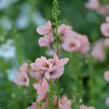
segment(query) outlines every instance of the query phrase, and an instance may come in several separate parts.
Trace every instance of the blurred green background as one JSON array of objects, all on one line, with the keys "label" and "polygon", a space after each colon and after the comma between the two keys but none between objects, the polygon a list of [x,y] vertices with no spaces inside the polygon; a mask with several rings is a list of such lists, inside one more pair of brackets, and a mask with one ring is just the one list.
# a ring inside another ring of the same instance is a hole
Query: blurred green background
[{"label": "blurred green background", "polygon": [[[52,0],[0,0],[0,109],[24,109],[34,101],[36,97],[36,94],[32,87],[26,88],[22,87],[18,87],[13,83],[12,82],[13,77],[12,73],[18,71],[18,67],[23,63],[27,61],[28,62],[34,61],[37,57],[44,56],[46,56],[46,48],[40,48],[38,45],[38,40],[41,36],[36,33],[36,27],[43,24],[48,20],[52,20],[51,14],[52,4]],[[104,23],[104,17],[103,17],[99,15],[94,11],[89,10],[85,8],[84,3],[88,1],[86,0],[59,0],[60,9],[62,12],[60,19],[63,23],[69,24],[74,27],[73,28],[74,30],[79,32],[80,33],[85,34],[88,36],[91,43],[95,42],[98,39],[103,37],[100,31],[100,26],[103,21]],[[98,62],[91,62],[93,63],[92,68],[94,82],[92,86],[92,96],[94,103],[93,105],[98,109],[107,109],[109,108],[105,104],[105,99],[109,94],[109,90],[108,86],[104,80],[103,76],[103,72],[109,68],[109,59],[107,55],[107,60],[106,62],[102,64]],[[65,68],[69,68],[69,70],[65,70],[65,73],[61,80],[60,87],[64,88],[64,92],[69,96],[72,94],[71,89],[73,86],[73,79],[72,81],[73,72],[77,66],[78,65],[72,66],[68,64]],[[84,92],[83,103],[90,105],[90,97],[89,93],[90,89],[87,86],[87,82],[89,78],[88,75],[88,70],[89,72],[88,65],[86,63],[85,64],[81,58],[78,62],[83,64],[81,72],[83,75]],[[65,56],[70,56],[70,54],[65,54]],[[73,57],[71,57],[72,61],[75,62],[76,60],[73,61]]]}]

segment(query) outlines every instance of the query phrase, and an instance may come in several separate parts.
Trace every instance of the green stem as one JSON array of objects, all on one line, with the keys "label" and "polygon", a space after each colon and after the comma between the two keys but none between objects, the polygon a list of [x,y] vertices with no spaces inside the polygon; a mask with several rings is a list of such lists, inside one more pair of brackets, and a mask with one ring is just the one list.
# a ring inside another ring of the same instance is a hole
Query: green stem
[{"label": "green stem", "polygon": [[94,82],[94,71],[93,67],[94,65],[93,58],[90,56],[88,60],[88,64],[89,78],[89,83],[88,81],[89,90],[90,102],[89,100],[90,105],[94,105],[94,99],[95,97],[94,96],[93,87],[95,83]]}]

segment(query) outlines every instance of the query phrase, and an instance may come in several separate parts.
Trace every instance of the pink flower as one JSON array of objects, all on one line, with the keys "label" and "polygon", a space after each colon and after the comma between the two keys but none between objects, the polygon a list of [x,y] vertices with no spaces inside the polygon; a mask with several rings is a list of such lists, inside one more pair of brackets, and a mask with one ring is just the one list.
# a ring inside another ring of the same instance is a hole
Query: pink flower
[{"label": "pink flower", "polygon": [[108,107],[109,105],[109,97],[107,97],[105,102]]},{"label": "pink flower", "polygon": [[89,42],[87,36],[83,35],[81,35],[78,37],[81,42],[81,46],[79,51],[80,51],[81,54],[86,54],[89,50],[90,49],[89,46]]},{"label": "pink flower", "polygon": [[76,39],[78,38],[72,37],[67,37],[62,45],[62,46],[65,51],[72,52],[79,51],[79,50],[81,46],[81,44],[80,40]]},{"label": "pink flower", "polygon": [[47,58],[42,56],[41,58],[37,58],[35,61],[35,63],[32,63],[31,66],[32,71],[30,73],[31,76],[37,80],[42,80],[44,78],[45,74],[48,70],[52,63],[51,63],[49,59],[45,59]]},{"label": "pink flower", "polygon": [[109,37],[109,24],[107,23],[103,23],[101,26],[101,31],[103,35]]},{"label": "pink flower", "polygon": [[106,22],[109,23],[109,16],[107,17],[106,18]]},{"label": "pink flower", "polygon": [[97,11],[99,14],[103,16],[107,14],[106,10],[104,6],[100,6],[98,10]]},{"label": "pink flower", "polygon": [[64,72],[64,65],[68,63],[69,59],[68,58],[64,58],[59,60],[58,56],[56,55],[54,55],[54,59],[47,59],[44,57],[43,57],[36,59],[35,63],[33,63],[31,64],[32,72],[31,70],[30,75],[34,78],[39,79],[37,80],[42,80],[45,76],[47,80],[51,79],[57,79],[62,76],[62,75]]},{"label": "pink flower", "polygon": [[107,82],[109,82],[109,71],[107,71],[104,73],[104,77]]},{"label": "pink flower", "polygon": [[59,99],[59,104],[58,102],[59,108],[60,109],[73,109],[71,107],[71,103],[69,99],[66,97],[61,97],[63,98]]},{"label": "pink flower", "polygon": [[37,101],[39,102],[44,99],[47,95],[48,89],[49,88],[47,80],[43,79],[44,80],[40,83],[35,84],[33,85],[34,87],[37,91],[38,96]]},{"label": "pink flower", "polygon": [[85,3],[85,7],[91,9],[95,10],[99,9],[100,5],[99,1],[97,0],[89,0],[89,2],[87,3]]},{"label": "pink flower", "polygon": [[104,44],[106,47],[109,47],[109,38],[107,39],[105,39]]},{"label": "pink flower", "polygon": [[51,23],[49,20],[45,25],[41,26],[38,27],[36,31],[40,34],[43,35],[51,35],[52,30]]},{"label": "pink flower", "polygon": [[63,75],[64,71],[64,67],[58,66],[54,65],[56,66],[52,66],[51,69],[49,69],[47,73],[45,75],[46,79],[50,80],[51,79],[57,79],[61,77]]},{"label": "pink flower", "polygon": [[36,62],[31,64],[32,69],[38,72],[39,71],[48,69],[49,65],[50,65],[50,61],[45,57],[41,56],[41,58],[38,58],[34,61]]},{"label": "pink flower", "polygon": [[59,60],[58,56],[55,54],[54,57],[55,58],[50,61],[54,64],[51,64],[51,65],[48,70],[45,74],[46,79],[49,79],[47,80],[52,79],[57,79],[61,77],[63,75],[64,71],[64,65],[66,65],[68,63],[69,59],[68,58],[64,58]]},{"label": "pink flower", "polygon": [[58,28],[58,33],[62,35],[63,36],[69,36],[69,34],[72,30],[72,29],[69,25],[61,24]]},{"label": "pink flower", "polygon": [[91,106],[90,107],[84,106],[86,105],[82,105],[81,104],[80,109],[95,109],[95,108]]},{"label": "pink flower", "polygon": [[92,51],[92,53],[91,53],[94,58],[102,62],[105,61],[105,56],[104,45],[104,41],[102,40],[98,40],[94,45]]},{"label": "pink flower", "polygon": [[29,65],[26,63],[25,63],[19,68],[21,72],[23,72],[27,73],[29,70]]},{"label": "pink flower", "polygon": [[50,45],[53,41],[53,37],[50,35],[45,35],[45,36],[39,39],[39,43],[40,47],[45,47],[43,46],[47,47],[50,46]]},{"label": "pink flower", "polygon": [[24,72],[18,72],[16,75],[16,79],[12,81],[14,82],[14,83],[20,86],[27,86],[25,87],[29,86],[29,80],[28,75]]}]

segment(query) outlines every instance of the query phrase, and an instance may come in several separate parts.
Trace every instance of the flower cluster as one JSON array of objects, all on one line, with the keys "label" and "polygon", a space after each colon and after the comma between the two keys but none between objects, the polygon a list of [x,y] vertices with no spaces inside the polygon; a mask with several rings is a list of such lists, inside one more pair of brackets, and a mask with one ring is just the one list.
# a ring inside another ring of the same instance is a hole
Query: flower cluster
[{"label": "flower cluster", "polygon": [[[53,50],[52,54],[54,54],[54,57],[49,59],[45,58],[47,57],[41,56],[41,57],[36,59],[35,62],[28,64],[27,63],[23,64],[20,68],[20,72],[16,74],[16,78],[14,81],[17,85],[24,86],[29,86],[30,82],[29,76],[30,76],[37,82],[33,83],[33,87],[36,91],[37,92],[37,96],[36,101],[30,106],[26,108],[28,109],[46,109],[52,101],[52,105],[59,107],[57,108],[60,109],[70,109],[72,108],[71,104],[72,105],[71,101],[65,96],[59,97],[57,95],[53,94],[52,95],[50,94],[51,90],[51,83],[56,84],[55,81],[61,77],[63,75],[64,71],[64,66],[68,63],[69,59],[69,58],[58,59],[60,58],[54,53],[53,42],[54,44],[56,39],[54,36],[54,32],[56,32],[56,29],[52,30],[52,25],[50,21],[49,20],[46,24],[37,28],[37,32],[42,35],[43,35],[43,37],[39,39],[39,43],[40,47],[46,46],[47,47],[52,49],[50,50]],[[71,52],[78,52],[82,54],[87,54],[87,53],[89,50],[89,42],[87,36],[79,34],[79,33],[73,31],[71,27],[67,25],[63,24],[62,24],[58,27],[57,32],[60,37],[59,38],[59,39],[60,48],[62,48],[66,51]],[[93,107],[89,107],[82,105],[81,104],[80,109],[94,109]],[[52,96],[52,100],[48,99]]]},{"label": "flower cluster", "polygon": [[[32,76],[36,81],[37,82],[33,84],[34,89],[37,91],[37,95],[38,95],[36,100],[37,101],[33,103],[32,106],[31,106],[26,109],[46,109],[46,108],[49,103],[48,97],[51,96],[48,93],[50,89],[49,82],[58,79],[63,75],[64,71],[64,65],[68,63],[69,59],[67,58],[59,59],[57,55],[55,54],[54,53],[54,58],[48,59],[46,57],[42,57],[37,59],[36,60],[35,62],[30,64],[30,65],[26,63],[22,65],[19,69],[20,69],[20,72],[16,74],[16,79],[14,81],[15,84],[22,86],[29,86],[29,76]],[[54,98],[53,102],[55,105],[58,104],[59,109],[71,109],[71,104],[70,100],[66,99],[68,98],[64,96],[63,97],[59,99],[58,103],[57,104],[57,99],[55,98],[58,98],[54,96]],[[43,100],[45,102],[42,105],[38,106]]]},{"label": "flower cluster", "polygon": [[[60,49],[62,48],[66,51],[71,52],[80,52],[82,54],[86,54],[89,50],[89,43],[88,39],[86,35],[82,35],[78,33],[73,30],[72,29],[69,25],[62,24],[60,25],[59,26],[57,31],[59,35]],[[42,35],[43,35],[45,36],[39,39],[39,44],[42,48],[44,46],[49,47],[54,43],[56,39],[55,38],[53,35],[54,32],[56,32],[56,29],[53,30],[52,27],[52,25],[50,21],[49,20],[46,24],[37,28],[37,32]]]},{"label": "flower cluster", "polygon": [[105,4],[107,5],[102,5],[99,0],[89,0],[86,4],[85,2],[85,7],[89,9],[94,10],[101,15],[103,15],[103,16],[108,14],[109,12],[109,5]]}]

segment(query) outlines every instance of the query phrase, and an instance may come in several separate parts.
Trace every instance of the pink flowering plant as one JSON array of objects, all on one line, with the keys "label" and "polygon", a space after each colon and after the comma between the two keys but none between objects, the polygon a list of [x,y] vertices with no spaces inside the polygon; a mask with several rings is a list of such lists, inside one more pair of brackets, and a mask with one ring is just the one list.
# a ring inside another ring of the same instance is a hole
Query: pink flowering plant
[{"label": "pink flowering plant", "polygon": [[[19,72],[15,74],[17,75],[16,76],[13,81],[17,86],[32,87],[35,91],[35,99],[30,106],[27,106],[27,109],[96,109],[95,102],[94,100],[98,100],[94,94],[96,93],[96,96],[99,89],[97,90],[95,89],[94,84],[99,86],[99,81],[97,78],[96,80],[95,71],[98,62],[102,64],[106,61],[106,54],[109,47],[109,17],[106,17],[106,21],[102,24],[100,28],[101,32],[105,37],[104,39],[100,39],[95,42],[91,44],[91,42],[87,35],[79,33],[73,29],[70,25],[62,23],[63,22],[59,20],[59,17],[61,13],[59,9],[58,1],[57,0],[53,0],[52,16],[52,20],[48,20],[44,25],[39,26],[36,28],[36,32],[41,36],[38,40],[38,43],[40,47],[44,47],[47,49],[46,53],[47,57],[45,56],[38,57],[34,62],[25,63],[19,68]],[[105,8],[100,4],[99,0],[89,0],[89,2],[85,4],[85,7],[91,9],[95,10],[101,14],[102,15],[106,15],[109,10],[107,5]],[[68,88],[68,92],[70,89],[69,95],[64,94],[63,90],[67,90],[67,89],[63,89],[60,85],[60,80],[62,84],[62,81],[66,78],[64,77],[71,79],[72,84],[69,90]],[[109,83],[109,71],[104,72],[104,78],[105,82]],[[108,106],[109,104],[109,98],[107,97],[105,101]],[[85,86],[87,86],[89,90],[85,90]],[[66,75],[66,73],[69,73],[69,76]],[[103,78],[103,73],[102,76]]]}]

